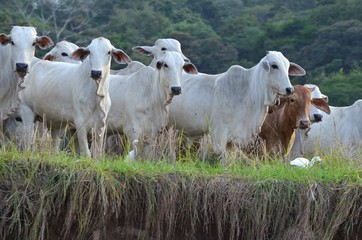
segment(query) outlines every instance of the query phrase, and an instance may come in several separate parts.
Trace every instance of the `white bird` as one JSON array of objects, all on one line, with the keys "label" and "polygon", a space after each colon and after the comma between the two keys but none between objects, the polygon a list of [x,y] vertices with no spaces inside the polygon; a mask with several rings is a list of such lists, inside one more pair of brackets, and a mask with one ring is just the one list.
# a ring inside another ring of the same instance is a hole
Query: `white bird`
[{"label": "white bird", "polygon": [[304,168],[311,167],[313,166],[315,162],[322,162],[322,160],[319,156],[315,156],[309,161],[308,159],[301,157],[299,157],[291,161],[290,164],[291,166],[304,167]]},{"label": "white bird", "polygon": [[139,141],[136,138],[134,141],[133,139],[132,145],[132,149],[129,153],[128,155],[128,159],[131,160],[135,159],[135,158],[137,155],[137,146]]}]

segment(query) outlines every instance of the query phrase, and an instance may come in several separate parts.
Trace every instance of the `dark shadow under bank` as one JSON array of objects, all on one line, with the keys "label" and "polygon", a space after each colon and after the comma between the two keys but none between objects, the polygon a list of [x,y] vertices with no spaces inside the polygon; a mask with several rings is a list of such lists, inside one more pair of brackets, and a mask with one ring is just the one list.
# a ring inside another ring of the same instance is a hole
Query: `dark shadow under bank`
[{"label": "dark shadow under bank", "polygon": [[304,184],[294,182],[273,180],[258,182],[224,176],[208,178],[204,177],[191,177],[179,174],[162,174],[156,175],[136,174],[132,175],[93,171],[77,171],[42,163],[32,163],[28,161],[16,161],[0,165],[0,239],[7,239],[163,239],[223,239],[362,239],[362,187],[342,182],[330,185],[315,182]]}]

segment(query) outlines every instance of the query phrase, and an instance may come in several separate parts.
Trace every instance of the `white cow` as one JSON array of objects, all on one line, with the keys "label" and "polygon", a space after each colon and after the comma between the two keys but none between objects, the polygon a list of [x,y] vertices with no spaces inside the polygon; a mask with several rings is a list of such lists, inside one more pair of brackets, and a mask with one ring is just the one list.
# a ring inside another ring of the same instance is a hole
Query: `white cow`
[{"label": "white cow", "polygon": [[43,60],[46,60],[60,62],[74,63],[78,64],[81,62],[71,58],[71,54],[76,50],[79,48],[76,44],[64,40],[59,42],[53,47],[51,51],[50,51],[44,55]]},{"label": "white cow", "polygon": [[53,45],[52,40],[46,36],[38,37],[35,28],[31,27],[14,26],[9,34],[0,34],[0,81],[1,85],[0,90],[0,125],[2,125],[6,137],[10,138],[19,148],[21,150],[28,148],[31,142],[31,136],[33,129],[32,123],[34,120],[34,114],[30,111],[28,107],[20,103],[18,94],[21,89],[20,85],[22,82],[24,77],[31,69],[31,62],[34,57],[36,46],[45,49]]},{"label": "white cow", "polygon": [[[180,53],[185,62],[191,62],[188,58],[183,55],[181,48],[181,44],[178,40],[170,38],[161,38],[163,39],[159,39],[155,42],[154,46],[136,46],[132,48],[132,50],[138,53],[148,56],[153,56],[153,59],[149,65],[150,66],[154,68],[156,68],[156,66],[157,60],[161,58],[164,53],[168,51],[172,51]],[[127,75],[135,72],[141,68],[145,66],[143,63],[136,61],[132,61],[126,68],[118,70],[114,70],[113,69],[112,74],[123,75]]]},{"label": "white cow", "polygon": [[26,150],[30,148],[32,140],[33,132],[33,125],[35,116],[31,109],[27,106],[21,103],[18,108],[17,111],[12,114],[6,119],[4,120],[3,125],[4,129],[4,133],[7,139],[16,144],[17,150]]},{"label": "white cow", "polygon": [[301,76],[305,74],[305,70],[297,64],[290,62],[284,57],[282,53],[270,50],[267,54],[257,65],[250,69],[246,69],[240,66],[233,65],[224,73],[217,75],[198,74],[185,76],[182,82],[183,94],[177,98],[175,98],[170,106],[169,118],[171,123],[175,125],[176,129],[182,130],[187,136],[196,137],[202,136],[210,131],[212,142],[214,152],[225,157],[227,143],[231,142],[240,146],[244,146],[258,133],[268,111],[268,106],[274,105],[278,96],[285,96],[293,93],[293,88],[290,82],[288,75],[295,76]]},{"label": "white cow", "polygon": [[0,118],[1,122],[7,118],[12,113],[16,110],[20,102],[19,103],[18,93],[21,89],[19,86],[22,82],[25,75],[30,71],[31,63],[35,53],[35,47],[38,46],[43,49],[45,49],[53,45],[52,40],[46,36],[38,37],[35,28],[31,27],[14,26],[9,35],[2,33],[0,35],[0,80],[1,84],[0,93]]},{"label": "white cow", "polygon": [[81,153],[91,157],[91,152],[88,147],[87,135],[91,133],[95,144],[92,152],[94,157],[98,156],[100,150],[105,129],[105,121],[110,108],[110,99],[108,91],[109,85],[110,67],[112,54],[117,63],[131,62],[131,58],[121,50],[113,47],[108,39],[101,37],[92,40],[89,46],[85,48],[80,48],[72,53],[72,58],[83,62],[80,64],[74,64],[59,62],[54,62],[42,60],[34,66],[33,70],[27,77],[24,82],[26,88],[21,92],[21,96],[25,103],[30,106],[35,113],[40,116],[44,116],[47,126],[51,131],[54,142],[54,147],[58,148],[60,139],[59,136],[63,134],[64,128],[67,125],[76,130],[76,134],[78,141]]},{"label": "white cow", "polygon": [[322,112],[323,118],[322,122],[313,125],[309,132],[298,132],[296,135],[296,140],[299,136],[303,147],[299,153],[303,154],[312,155],[316,153],[319,150],[325,153],[333,153],[337,150],[346,156],[355,156],[361,152],[362,148],[362,122],[361,118],[362,110],[362,100],[357,100],[352,106],[336,107],[330,106],[331,112],[329,115]]},{"label": "white cow", "polygon": [[177,52],[167,52],[156,62],[156,69],[147,66],[130,75],[111,75],[110,90],[110,94],[112,105],[108,115],[107,122],[108,132],[124,134],[132,141],[139,138],[141,134],[146,132],[151,134],[155,134],[160,130],[167,125],[168,117],[168,106],[173,96],[181,94],[181,87],[180,82],[182,69],[190,73],[198,73],[196,68],[192,63],[185,62],[181,54]]}]

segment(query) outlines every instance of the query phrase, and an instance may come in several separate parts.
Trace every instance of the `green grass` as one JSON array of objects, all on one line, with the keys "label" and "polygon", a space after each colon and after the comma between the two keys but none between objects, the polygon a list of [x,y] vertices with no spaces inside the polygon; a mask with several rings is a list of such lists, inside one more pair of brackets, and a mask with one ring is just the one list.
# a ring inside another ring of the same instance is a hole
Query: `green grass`
[{"label": "green grass", "polygon": [[252,181],[261,181],[276,180],[289,181],[305,183],[311,182],[334,183],[345,181],[351,184],[362,185],[362,170],[359,161],[350,161],[346,159],[336,158],[332,156],[323,156],[323,165],[316,165],[307,169],[295,167],[291,167],[286,163],[282,163],[279,159],[261,163],[255,160],[255,164],[249,164],[246,167],[240,160],[224,167],[221,163],[212,164],[195,159],[180,161],[174,163],[166,161],[129,161],[123,157],[94,159],[73,156],[65,153],[55,154],[48,152],[43,152],[34,154],[30,152],[20,153],[14,150],[0,152],[0,168],[9,161],[26,161],[35,163],[40,162],[65,168],[74,171],[96,171],[104,174],[108,173],[144,175],[155,176],[174,173],[191,177],[203,177],[208,178],[217,176],[221,176],[235,178],[241,178]]}]

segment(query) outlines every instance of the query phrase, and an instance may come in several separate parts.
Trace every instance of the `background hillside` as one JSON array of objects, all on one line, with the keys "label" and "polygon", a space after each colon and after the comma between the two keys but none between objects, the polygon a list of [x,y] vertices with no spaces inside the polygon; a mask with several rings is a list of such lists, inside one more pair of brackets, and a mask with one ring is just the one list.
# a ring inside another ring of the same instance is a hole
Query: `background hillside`
[{"label": "background hillside", "polygon": [[131,47],[138,45],[152,45],[156,39],[170,37],[178,39],[182,44],[183,51],[198,68],[200,72],[215,73],[224,71],[233,64],[238,64],[248,68],[254,65],[265,55],[266,50],[279,50],[290,60],[304,67],[307,71],[307,76],[291,79],[293,83],[313,83],[319,85],[323,93],[329,96],[330,104],[337,106],[351,105],[356,99],[362,98],[362,14],[362,0],[306,0],[302,1],[282,0],[171,0],[101,0],[16,0],[10,1],[0,0],[0,32],[8,33],[13,25],[34,25],[40,34],[47,34],[56,42],[64,39],[75,43],[80,46],[86,46],[94,37],[103,36],[109,38],[114,45],[124,50],[134,59],[148,64],[150,60],[132,52]]}]

